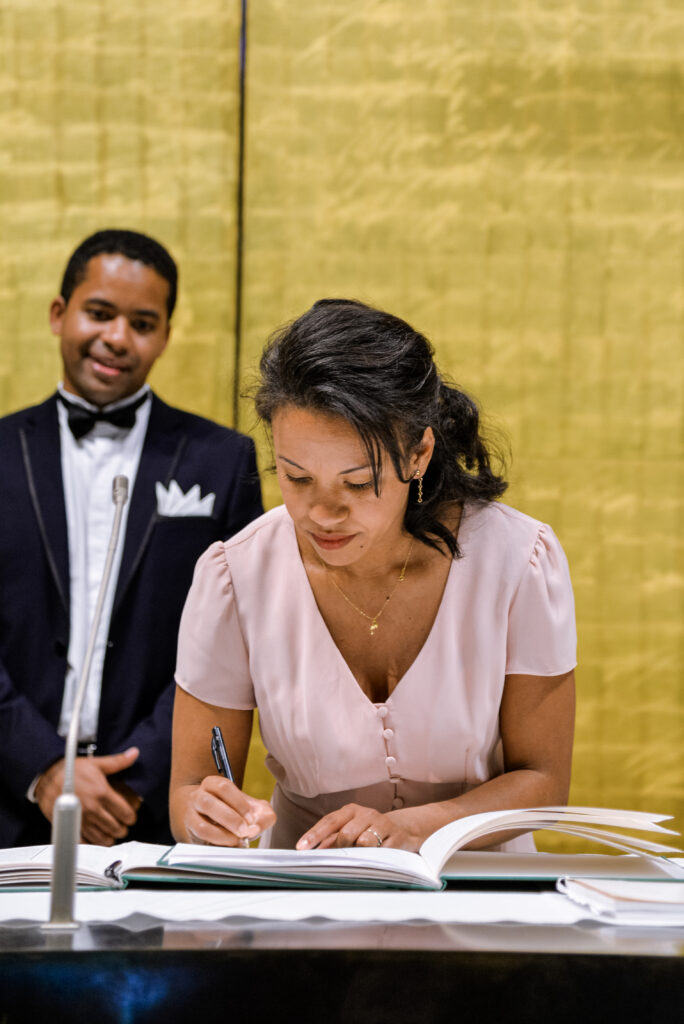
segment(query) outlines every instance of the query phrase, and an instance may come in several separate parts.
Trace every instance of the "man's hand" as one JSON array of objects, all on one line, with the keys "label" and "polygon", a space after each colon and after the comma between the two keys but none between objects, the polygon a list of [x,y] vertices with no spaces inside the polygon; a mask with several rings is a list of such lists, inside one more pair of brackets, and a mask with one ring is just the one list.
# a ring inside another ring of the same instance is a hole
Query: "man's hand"
[{"label": "man's hand", "polygon": [[[74,787],[82,806],[81,839],[85,842],[107,846],[113,845],[116,840],[124,838],[136,820],[141,800],[131,789],[118,780],[109,781],[108,776],[115,775],[132,765],[139,756],[139,750],[133,747],[123,752],[105,756],[80,757],[75,760]],[[36,801],[45,817],[52,822],[54,803],[62,791],[64,779],[64,759],[60,759],[47,769],[38,781],[35,790]]]}]

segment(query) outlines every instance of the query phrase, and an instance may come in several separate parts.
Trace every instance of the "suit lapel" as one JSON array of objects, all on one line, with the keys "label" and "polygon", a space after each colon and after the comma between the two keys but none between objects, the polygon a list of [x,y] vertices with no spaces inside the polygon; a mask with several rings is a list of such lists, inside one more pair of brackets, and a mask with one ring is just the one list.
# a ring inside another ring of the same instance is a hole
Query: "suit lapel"
[{"label": "suit lapel", "polygon": [[187,440],[185,433],[174,410],[153,395],[149,422],[130,503],[125,539],[114,604],[113,614],[117,611],[141,560],[155,524],[157,514],[155,484],[160,480],[167,487],[175,472]]},{"label": "suit lapel", "polygon": [[33,409],[28,415],[24,426],[19,428],[21,448],[30,496],[52,575],[64,608],[69,613],[69,584],[68,539],[63,485],[61,467],[61,452],[56,395],[47,401]]}]

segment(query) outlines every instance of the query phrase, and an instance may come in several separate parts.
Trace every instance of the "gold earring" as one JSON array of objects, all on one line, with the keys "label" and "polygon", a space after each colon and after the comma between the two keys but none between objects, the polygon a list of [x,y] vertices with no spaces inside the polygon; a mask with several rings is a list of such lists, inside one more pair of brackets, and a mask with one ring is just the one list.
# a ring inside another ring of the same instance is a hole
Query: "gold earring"
[{"label": "gold earring", "polygon": [[413,477],[418,480],[417,501],[418,505],[423,503],[423,483],[422,476],[418,469]]}]

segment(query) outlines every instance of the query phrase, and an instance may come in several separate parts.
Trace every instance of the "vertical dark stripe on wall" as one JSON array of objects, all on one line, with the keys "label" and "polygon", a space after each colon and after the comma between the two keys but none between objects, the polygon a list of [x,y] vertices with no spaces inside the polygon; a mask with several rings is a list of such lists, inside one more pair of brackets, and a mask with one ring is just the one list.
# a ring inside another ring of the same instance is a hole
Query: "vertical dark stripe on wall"
[{"label": "vertical dark stripe on wall", "polygon": [[247,40],[247,0],[242,0],[241,5],[240,48],[239,57],[239,103],[238,126],[238,172],[237,177],[236,218],[235,323],[234,373],[233,390],[233,425],[239,427],[239,405],[241,370],[242,328],[243,251],[244,227],[244,210],[245,132],[246,81]]}]

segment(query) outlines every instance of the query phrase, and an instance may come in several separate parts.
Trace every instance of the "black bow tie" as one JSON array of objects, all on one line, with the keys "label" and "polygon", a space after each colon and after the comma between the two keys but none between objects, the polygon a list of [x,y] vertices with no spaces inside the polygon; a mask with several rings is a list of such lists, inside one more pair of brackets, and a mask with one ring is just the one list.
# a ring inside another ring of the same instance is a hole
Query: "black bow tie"
[{"label": "black bow tie", "polygon": [[59,398],[66,407],[68,416],[68,425],[75,439],[78,440],[83,437],[99,422],[108,422],[119,428],[128,429],[132,428],[135,423],[137,410],[148,397],[148,391],[137,400],[125,406],[107,412],[89,410],[78,404],[71,402],[59,392]]}]

